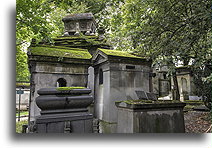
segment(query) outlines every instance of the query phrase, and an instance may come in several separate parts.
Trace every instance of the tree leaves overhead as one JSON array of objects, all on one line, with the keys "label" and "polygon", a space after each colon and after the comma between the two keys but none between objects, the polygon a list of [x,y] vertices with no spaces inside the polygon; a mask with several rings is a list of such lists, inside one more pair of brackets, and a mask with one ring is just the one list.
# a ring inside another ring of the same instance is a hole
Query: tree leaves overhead
[{"label": "tree leaves overhead", "polygon": [[[103,26],[106,31],[106,37],[115,48],[119,50],[123,50],[132,51],[142,56],[146,56],[151,58],[156,62],[165,62],[174,66],[178,61],[182,61],[186,65],[192,60],[194,66],[199,67],[211,58],[211,1],[209,0],[127,0],[17,0],[17,5],[16,9],[17,13],[16,22],[16,39],[17,51],[17,59],[17,72],[23,73],[20,67],[27,67],[27,60],[23,61],[19,58],[25,57],[24,47],[27,47],[32,38],[39,40],[45,40],[48,42],[52,42],[51,38],[62,35],[63,31],[63,23],[61,20],[66,14],[71,13],[93,12],[98,26]],[[172,66],[171,70],[175,70]]]},{"label": "tree leaves overhead", "polygon": [[[198,58],[200,55],[204,57],[203,54],[207,53],[209,48],[211,48],[210,37],[211,39],[211,2],[208,0],[195,0],[197,1],[189,0],[126,0],[124,5],[122,6],[120,14],[123,21],[121,27],[122,28],[116,32],[122,31],[122,38],[127,38],[128,42],[132,48],[134,50],[140,54],[154,58],[156,58],[160,55],[167,56],[174,56],[174,58],[183,61],[186,66],[191,58]],[[122,39],[122,42],[118,43],[117,47],[122,47],[125,40]]]}]

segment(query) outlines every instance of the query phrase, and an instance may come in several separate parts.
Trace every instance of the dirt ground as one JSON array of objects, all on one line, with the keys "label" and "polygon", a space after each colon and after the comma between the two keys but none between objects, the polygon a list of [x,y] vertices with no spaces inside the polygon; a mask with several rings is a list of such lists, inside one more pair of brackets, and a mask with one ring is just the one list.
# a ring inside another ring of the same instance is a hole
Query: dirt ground
[{"label": "dirt ground", "polygon": [[199,111],[187,111],[189,112],[185,112],[184,115],[185,125],[185,129],[186,133],[212,133],[211,126],[212,121],[211,112]]}]

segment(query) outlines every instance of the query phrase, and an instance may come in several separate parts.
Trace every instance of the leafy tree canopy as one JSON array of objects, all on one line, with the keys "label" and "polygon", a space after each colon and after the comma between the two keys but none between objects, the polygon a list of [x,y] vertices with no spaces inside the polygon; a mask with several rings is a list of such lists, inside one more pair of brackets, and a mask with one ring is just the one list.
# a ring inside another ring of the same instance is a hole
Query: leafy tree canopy
[{"label": "leafy tree canopy", "polygon": [[117,47],[121,48],[125,48],[125,46],[133,50],[142,55],[148,56],[154,59],[162,56],[164,59],[168,60],[172,59],[177,61],[180,60],[182,61],[184,65],[187,65],[190,59],[194,59],[195,64],[201,60],[206,60],[211,53],[211,0],[195,0],[197,1],[189,0],[125,0],[125,2],[122,6],[118,16],[119,18],[119,22],[113,22],[116,24],[120,25],[120,29],[115,30],[115,34],[121,35],[121,42],[117,42]]}]

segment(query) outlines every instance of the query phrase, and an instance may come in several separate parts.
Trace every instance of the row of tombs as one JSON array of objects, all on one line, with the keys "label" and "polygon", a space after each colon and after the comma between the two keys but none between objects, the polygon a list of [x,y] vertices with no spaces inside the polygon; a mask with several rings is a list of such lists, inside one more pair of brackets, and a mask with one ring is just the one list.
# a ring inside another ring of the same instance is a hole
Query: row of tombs
[{"label": "row of tombs", "polygon": [[[63,20],[65,27],[65,32],[63,36],[54,39],[54,45],[43,42],[36,44],[34,40],[30,45],[28,52],[29,67],[31,75],[30,84],[30,103],[29,132],[40,133],[49,133],[53,132],[66,133],[88,133],[92,132],[107,133],[128,133],[151,132],[184,132],[183,108],[186,104],[179,102],[176,103],[168,102],[153,103],[157,98],[153,93],[153,86],[152,79],[154,75],[151,66],[151,60],[121,51],[113,50],[106,42],[103,30],[99,29],[98,36],[96,32],[94,16],[90,13],[68,15]],[[151,101],[142,102],[143,99]]]}]

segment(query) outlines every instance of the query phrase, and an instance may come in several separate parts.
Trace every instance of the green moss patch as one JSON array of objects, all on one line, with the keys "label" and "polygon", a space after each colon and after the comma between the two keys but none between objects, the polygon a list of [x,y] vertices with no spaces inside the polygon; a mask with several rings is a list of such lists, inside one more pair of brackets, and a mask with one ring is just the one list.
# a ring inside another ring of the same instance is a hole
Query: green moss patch
[{"label": "green moss patch", "polygon": [[89,36],[81,35],[77,37],[76,36],[64,37],[62,37],[54,39],[55,43],[55,44],[68,46],[75,47],[80,46],[84,47],[89,46],[98,45],[102,46],[100,45],[105,45],[106,41],[107,40],[100,41],[97,36]]},{"label": "green moss patch", "polygon": [[184,103],[186,103],[188,105],[203,105],[205,103],[203,101],[195,100],[185,100]]},{"label": "green moss patch", "polygon": [[85,87],[57,87],[59,88],[55,88],[59,91],[67,91],[75,89],[85,89]]},{"label": "green moss patch", "polygon": [[187,105],[184,107],[184,111],[192,111],[195,106],[193,105]]},{"label": "green moss patch", "polygon": [[30,51],[32,55],[50,56],[54,57],[58,57],[62,58],[64,57],[68,58],[85,59],[91,59],[92,57],[89,52],[85,49],[69,48],[65,48],[56,46],[52,47],[48,46],[39,46],[37,47],[30,47],[31,51]]},{"label": "green moss patch", "polygon": [[106,55],[113,56],[118,56],[122,57],[135,58],[144,59],[146,58],[136,56],[124,51],[112,50],[99,48],[99,50],[106,54]]}]

